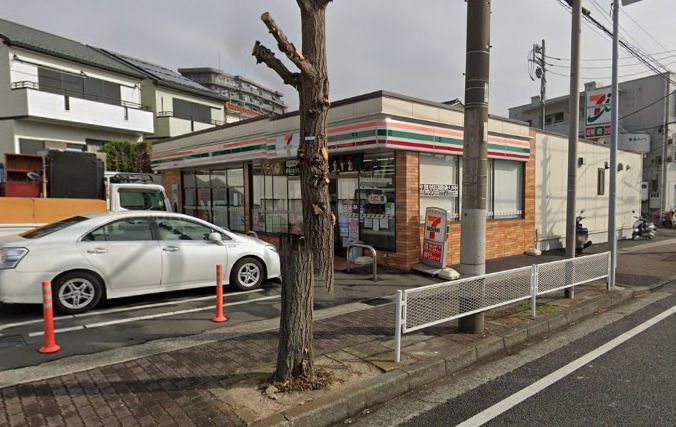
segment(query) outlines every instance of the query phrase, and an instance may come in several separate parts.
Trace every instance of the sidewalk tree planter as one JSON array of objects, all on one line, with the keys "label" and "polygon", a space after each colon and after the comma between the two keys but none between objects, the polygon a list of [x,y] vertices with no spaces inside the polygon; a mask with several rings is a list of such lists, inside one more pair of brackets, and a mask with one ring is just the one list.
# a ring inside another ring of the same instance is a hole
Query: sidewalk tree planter
[{"label": "sidewalk tree planter", "polygon": [[297,0],[301,15],[302,39],[302,52],[298,51],[277,25],[268,12],[262,14],[261,19],[277,42],[279,48],[300,71],[292,72],[277,58],[271,50],[256,41],[252,53],[258,63],[264,63],[278,74],[286,84],[295,87],[299,94],[300,140],[298,159],[301,182],[304,238],[289,237],[289,241],[283,245],[283,256],[286,261],[283,265],[282,309],[278,356],[274,380],[283,381],[314,375],[312,322],[314,275],[315,270],[331,292],[334,279],[333,230],[335,218],[331,211],[329,193],[327,131],[327,118],[329,106],[329,87],[326,57],[325,28],[325,10],[331,0]]}]

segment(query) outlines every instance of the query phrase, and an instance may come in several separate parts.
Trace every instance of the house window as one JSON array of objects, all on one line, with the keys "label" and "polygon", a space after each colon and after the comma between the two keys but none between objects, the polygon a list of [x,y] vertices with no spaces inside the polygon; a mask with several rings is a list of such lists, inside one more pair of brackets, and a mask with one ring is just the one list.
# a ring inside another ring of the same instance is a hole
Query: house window
[{"label": "house window", "polygon": [[43,140],[27,139],[21,138],[19,139],[20,151],[21,154],[38,154],[39,151],[44,150],[45,144]]},{"label": "house window", "polygon": [[564,113],[562,112],[557,112],[559,113],[554,113],[546,115],[545,118],[545,122],[548,126],[554,123],[560,123],[564,121]]},{"label": "house window", "polygon": [[42,67],[38,67],[38,82],[40,90],[72,97],[88,99],[94,101],[117,105],[121,105],[120,84],[81,75],[61,72]]},{"label": "house window", "polygon": [[211,123],[211,106],[200,104],[180,99],[173,98],[173,116],[179,118],[190,120],[202,123]]},{"label": "house window", "polygon": [[597,171],[597,195],[604,195],[605,193],[605,169],[603,168],[598,168]]}]

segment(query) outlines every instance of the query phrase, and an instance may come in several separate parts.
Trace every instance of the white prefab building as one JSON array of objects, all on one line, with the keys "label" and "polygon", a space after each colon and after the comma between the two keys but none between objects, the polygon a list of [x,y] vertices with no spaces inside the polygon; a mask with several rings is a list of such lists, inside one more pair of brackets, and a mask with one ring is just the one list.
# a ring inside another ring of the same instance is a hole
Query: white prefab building
[{"label": "white prefab building", "polygon": [[[566,240],[567,174],[568,137],[561,134],[537,130],[536,139],[536,169],[535,206],[536,232],[539,250],[549,250],[564,247]],[[582,225],[589,229],[589,239],[594,243],[608,242],[608,209],[610,172],[609,167],[609,147],[581,139],[578,144],[576,200],[576,215],[584,209]],[[642,171],[642,154],[618,150],[618,165],[616,199],[616,221],[618,239],[630,238],[635,215],[639,215],[641,207],[640,186]]]},{"label": "white prefab building", "polygon": [[142,106],[140,82],[144,76],[135,70],[83,44],[0,19],[0,153],[34,153],[45,148],[69,149],[96,152],[106,141],[117,140],[138,141],[154,132],[153,114]]}]

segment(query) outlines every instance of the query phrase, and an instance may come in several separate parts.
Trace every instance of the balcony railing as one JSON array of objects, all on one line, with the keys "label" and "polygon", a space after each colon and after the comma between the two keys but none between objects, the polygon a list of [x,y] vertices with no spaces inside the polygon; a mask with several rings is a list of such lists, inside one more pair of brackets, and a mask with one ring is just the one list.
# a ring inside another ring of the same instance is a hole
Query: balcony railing
[{"label": "balcony railing", "polygon": [[212,124],[218,126],[226,124],[226,122],[224,121],[213,119],[209,119],[209,121],[205,121],[204,119],[199,118],[195,118],[191,116],[190,117],[186,117],[178,115],[175,115],[173,111],[161,111],[156,114],[158,118],[168,117],[172,117],[180,119],[187,120],[194,122]]},{"label": "balcony railing", "polygon": [[12,84],[12,89],[30,89],[82,99],[130,108],[146,111],[150,111],[150,108],[144,105],[115,98],[106,97],[87,93],[79,93],[61,88],[53,87],[44,85],[40,85],[36,82],[30,81],[19,81]]}]

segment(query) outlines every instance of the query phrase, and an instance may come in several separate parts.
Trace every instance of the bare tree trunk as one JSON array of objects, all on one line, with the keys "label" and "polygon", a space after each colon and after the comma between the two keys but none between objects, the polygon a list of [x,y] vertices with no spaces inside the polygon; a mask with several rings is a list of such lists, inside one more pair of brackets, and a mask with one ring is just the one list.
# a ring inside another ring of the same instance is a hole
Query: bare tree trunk
[{"label": "bare tree trunk", "polygon": [[301,16],[303,47],[303,56],[314,65],[316,73],[301,73],[299,86],[300,100],[300,145],[298,157],[301,164],[300,171],[303,195],[304,231],[310,243],[309,248],[316,257],[312,260],[322,279],[326,280],[327,286],[332,291],[334,271],[333,236],[335,219],[331,211],[328,187],[329,181],[328,172],[327,121],[329,105],[329,88],[325,44],[325,2],[299,1],[302,12]]},{"label": "bare tree trunk", "polygon": [[312,312],[314,297],[313,289],[314,279],[312,270],[310,253],[306,248],[303,238],[291,237],[282,244],[283,277],[282,296],[282,310],[280,322],[280,335],[275,380],[280,381],[285,381],[292,378],[307,377],[314,375],[313,364],[313,345]]},{"label": "bare tree trunk", "polygon": [[332,292],[334,278],[333,229],[335,218],[331,211],[328,184],[327,114],[330,103],[325,41],[325,10],[330,0],[297,0],[301,13],[302,39],[302,53],[289,41],[267,12],[260,17],[278,43],[278,48],[299,68],[300,73],[291,72],[269,49],[256,42],[252,53],[259,63],[263,62],[276,72],[285,83],[295,87],[299,91],[300,139],[298,157],[303,205],[304,241],[290,242],[284,250],[282,305],[282,314],[280,322],[280,338],[275,379],[279,381],[314,375],[312,359],[312,319],[315,270],[325,282],[327,287]]}]

